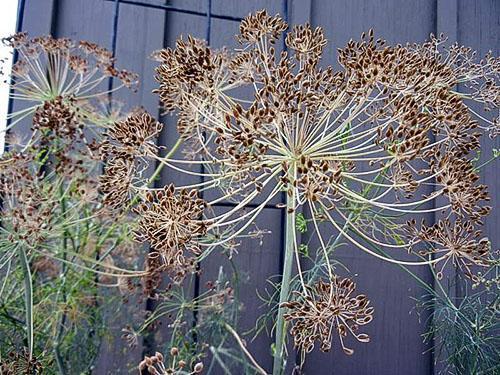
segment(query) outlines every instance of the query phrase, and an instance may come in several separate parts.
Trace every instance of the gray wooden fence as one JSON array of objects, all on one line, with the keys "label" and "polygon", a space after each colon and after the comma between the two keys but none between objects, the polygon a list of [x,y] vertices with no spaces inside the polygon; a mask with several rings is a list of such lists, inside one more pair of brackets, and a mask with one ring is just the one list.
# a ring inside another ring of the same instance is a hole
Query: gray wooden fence
[{"label": "gray wooden fence", "polygon": [[[162,0],[19,0],[25,4],[20,28],[33,35],[50,34],[59,37],[90,40],[114,50],[121,66],[140,74],[142,83],[137,94],[120,93],[120,98],[132,106],[141,105],[154,114],[160,115],[157,96],[150,93],[156,85],[153,78],[154,63],[147,58],[152,51],[172,45],[178,36],[190,34],[202,38],[209,38],[212,46],[235,45],[234,36],[237,32],[238,22],[230,18],[243,18],[250,12],[265,8],[271,13],[285,14],[291,24],[307,22],[324,28],[329,42],[324,55],[323,64],[335,64],[337,47],[343,46],[351,38],[357,38],[364,31],[373,28],[377,35],[393,43],[400,43],[425,40],[430,34],[444,32],[454,41],[470,46],[483,54],[491,49],[498,56],[500,45],[500,0],[287,0],[174,0],[167,2]],[[412,279],[401,270],[352,249],[347,248],[341,252],[341,260],[356,275],[359,290],[369,295],[376,310],[376,319],[367,329],[372,338],[372,343],[355,346],[355,355],[349,358],[336,349],[328,354],[314,352],[308,359],[305,370],[307,374],[385,374],[423,375],[435,372],[432,354],[422,342],[421,334],[425,329],[424,317],[417,317],[411,297],[419,295],[421,291]],[[266,278],[280,273],[280,256],[282,240],[282,213],[277,208],[268,207],[259,223],[260,227],[270,229],[273,235],[265,237],[262,245],[254,241],[243,242],[235,259],[251,278],[242,291],[245,306],[240,331],[251,327],[256,317],[262,313],[256,291],[266,287]],[[95,374],[127,373],[126,363],[139,363],[142,349],[128,351],[117,338],[105,345]],[[270,340],[262,336],[248,345],[264,368],[271,369]],[[492,205],[496,207],[499,200],[498,169],[492,164],[484,170],[483,182],[491,186]],[[486,222],[486,231],[494,245],[498,247],[498,215],[491,215]],[[171,118],[164,118],[166,125],[162,140],[168,146],[175,140],[175,125]],[[200,282],[214,277],[217,270],[217,262],[212,260],[203,265],[205,271]],[[170,181],[183,182],[183,177],[173,173],[166,173],[162,176],[164,184]],[[430,281],[430,275],[424,267],[416,271],[421,278]],[[115,320],[117,336],[123,322]],[[172,11],[169,7],[183,8],[186,12]],[[484,139],[490,149],[492,141]]]}]

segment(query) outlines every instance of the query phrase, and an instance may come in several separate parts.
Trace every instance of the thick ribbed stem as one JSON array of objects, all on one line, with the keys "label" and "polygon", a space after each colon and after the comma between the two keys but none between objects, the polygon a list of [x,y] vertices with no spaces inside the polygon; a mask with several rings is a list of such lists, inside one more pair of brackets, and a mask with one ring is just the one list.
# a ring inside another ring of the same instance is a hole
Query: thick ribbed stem
[{"label": "thick ribbed stem", "polygon": [[29,262],[24,248],[20,245],[19,250],[19,258],[23,274],[25,286],[25,306],[26,320],[27,340],[28,344],[29,358],[31,359],[33,355],[33,300],[32,279]]},{"label": "thick ribbed stem", "polygon": [[285,356],[284,349],[286,341],[286,323],[284,320],[284,312],[285,308],[281,305],[288,301],[292,269],[295,249],[294,248],[295,223],[296,219],[295,207],[295,192],[293,188],[291,190],[291,194],[287,194],[287,209],[285,234],[286,238],[285,243],[285,251],[279,303],[276,326],[275,349],[273,369],[273,375],[280,375],[283,373],[285,362]]}]

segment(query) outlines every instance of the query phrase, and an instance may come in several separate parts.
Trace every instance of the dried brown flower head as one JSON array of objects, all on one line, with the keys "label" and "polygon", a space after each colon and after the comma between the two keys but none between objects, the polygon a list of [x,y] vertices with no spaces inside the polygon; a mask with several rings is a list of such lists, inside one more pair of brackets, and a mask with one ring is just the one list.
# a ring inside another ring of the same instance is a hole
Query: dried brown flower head
[{"label": "dried brown flower head", "polygon": [[470,161],[458,158],[452,157],[441,159],[440,166],[441,173],[435,178],[438,186],[442,187],[443,194],[449,199],[452,211],[461,217],[468,215],[471,220],[478,222],[491,211],[491,206],[484,206],[484,202],[491,200],[487,191],[487,186],[475,183],[479,181],[479,177]]},{"label": "dried brown flower head", "polygon": [[20,99],[33,105],[32,111],[26,110],[10,114],[11,118],[16,118],[13,125],[21,118],[28,116],[36,110],[37,104],[41,105],[61,97],[65,100],[85,101],[93,97],[99,97],[107,94],[107,89],[102,89],[103,85],[98,84],[113,76],[119,81],[121,86],[132,87],[137,84],[137,76],[125,70],[119,70],[114,67],[115,62],[110,52],[94,43],[82,41],[77,43],[67,38],[54,38],[50,36],[36,37],[30,39],[26,33],[19,33],[2,40],[4,44],[15,49],[19,57],[12,70],[13,86],[13,99]]},{"label": "dried brown flower head", "polygon": [[76,137],[77,131],[83,127],[83,124],[79,121],[74,109],[71,106],[71,100],[67,104],[63,99],[63,97],[59,96],[52,100],[44,102],[43,105],[36,110],[33,116],[33,129],[42,131],[44,137],[55,137],[72,140]]},{"label": "dried brown flower head", "polygon": [[165,109],[169,111],[175,109],[177,103],[181,100],[189,100],[190,96],[194,95],[199,99],[209,100],[213,96],[215,88],[220,87],[220,81],[225,80],[223,68],[226,62],[222,55],[213,53],[204,41],[189,36],[187,40],[179,39],[176,44],[176,48],[172,49],[168,48],[160,51],[157,56],[157,60],[162,63],[156,70],[156,78],[160,84],[159,89],[155,91],[159,94]]},{"label": "dried brown flower head", "polygon": [[[433,36],[425,43],[390,46],[383,40],[375,39],[373,31],[363,34],[360,41],[350,41],[339,52],[340,70],[317,65],[326,43],[322,30],[306,25],[294,27],[284,38],[292,53],[278,53],[272,44],[288,27],[278,16],[272,17],[264,10],[247,17],[241,23],[239,39],[244,45],[243,51],[214,50],[196,39],[180,40],[175,48],[160,51],[157,72],[160,98],[166,108],[178,114],[178,131],[194,150],[190,154],[203,171],[193,171],[188,164],[173,158],[156,159],[165,165],[206,179],[200,186],[221,189],[224,199],[232,200],[237,206],[220,219],[219,225],[231,226],[237,234],[250,225],[254,216],[237,213],[259,196],[259,207],[252,211],[257,215],[262,207],[285,189],[292,202],[291,212],[301,205],[308,205],[315,218],[319,212],[340,233],[352,208],[371,211],[383,216],[423,215],[441,211],[447,216],[459,216],[478,223],[491,209],[483,204],[489,199],[485,187],[479,184],[477,175],[469,161],[479,146],[481,131],[494,122],[470,109],[469,100],[478,101],[491,111],[497,104],[499,60],[490,55],[479,61],[466,49],[445,45],[445,38]],[[397,260],[374,252],[362,243],[367,241],[381,247],[406,251],[411,244],[400,241],[404,232],[404,221],[373,220],[372,228],[354,220],[348,223],[354,231],[342,234],[360,249],[393,263]],[[389,224],[394,237],[384,235]],[[444,198],[432,208],[426,204]],[[435,186],[436,190],[429,195],[428,186]],[[230,243],[229,236],[217,244]],[[417,259],[413,264],[426,263]]]},{"label": "dried brown flower head", "polygon": [[145,201],[135,209],[140,218],[136,239],[141,242],[148,241],[153,249],[150,257],[159,259],[160,263],[164,266],[172,277],[182,278],[187,269],[189,269],[192,261],[187,254],[200,254],[200,249],[197,243],[197,239],[204,235],[207,229],[206,224],[201,218],[206,205],[205,201],[199,198],[196,190],[189,191],[185,190],[175,193],[174,185],[168,185],[162,190],[154,194],[148,193]]},{"label": "dried brown flower head", "polygon": [[255,43],[260,42],[265,37],[267,37],[269,42],[273,43],[277,39],[279,38],[282,32],[286,30],[288,26],[284,20],[277,15],[273,16],[269,15],[266,10],[262,10],[246,17],[240,24],[240,34],[239,39],[243,44],[244,42]]},{"label": "dried brown flower head", "polygon": [[[249,228],[265,207],[282,192],[286,192],[288,229],[284,275],[288,276],[299,251],[294,225],[297,210],[306,205],[324,256],[325,267],[331,275],[330,254],[320,228],[330,225],[338,234],[366,253],[388,262],[404,265],[437,264],[450,258],[448,252],[439,252],[435,258],[397,259],[412,249],[415,239],[407,236],[406,218],[420,218],[439,212],[445,220],[469,222],[478,227],[491,209],[484,204],[489,198],[471,162],[480,146],[480,138],[484,130],[491,132],[498,120],[500,60],[490,55],[479,61],[469,49],[447,44],[442,36],[420,43],[390,46],[384,40],[375,38],[372,30],[338,50],[339,69],[318,65],[326,43],[322,30],[308,25],[294,27],[284,38],[290,52],[278,52],[274,45],[288,26],[278,16],[270,17],[264,9],[243,19],[238,38],[244,48],[233,51],[215,50],[192,38],[160,53],[157,75],[160,99],[167,110],[178,114],[178,131],[183,139],[189,141],[191,163],[171,157],[156,158],[161,164],[187,174],[203,177],[202,182],[177,188],[194,187],[217,192],[208,205],[227,200],[234,204],[221,213],[205,212],[204,221],[213,223],[214,239],[199,243],[199,247],[228,246],[235,242],[235,238]],[[311,351],[315,339],[320,339],[325,350],[330,348],[332,330],[339,332],[344,352],[353,353],[342,342],[349,332],[361,341],[368,341],[368,336],[354,334],[355,328],[370,321],[373,316],[366,297],[351,298],[352,282],[334,279],[330,284],[322,282],[311,288],[302,278],[300,299],[278,307],[275,370],[284,355],[283,313],[286,308],[293,308],[286,319],[297,321],[292,329],[296,344],[306,351]],[[288,280],[283,280],[280,302],[288,300]],[[472,102],[480,102],[485,112],[478,113]],[[456,232],[466,238],[468,230]]]},{"label": "dried brown flower head", "polygon": [[103,199],[103,203],[104,205],[113,209],[117,209],[124,208],[130,200],[132,183],[135,176],[135,167],[133,162],[128,159],[119,157],[111,157],[106,163],[103,174],[99,177],[99,190],[104,194]]},{"label": "dried brown flower head", "polygon": [[476,229],[473,223],[457,219],[454,223],[447,219],[439,221],[432,226],[428,226],[422,223],[420,228],[417,228],[415,220],[408,222],[409,232],[415,245],[424,240],[426,245],[424,250],[420,250],[419,254],[426,257],[430,255],[434,255],[438,257],[445,255],[437,275],[440,280],[443,275],[443,271],[447,264],[451,264],[462,270],[466,276],[475,279],[474,270],[473,266],[478,266],[483,267],[491,264],[490,241],[485,237],[481,238],[482,232]]},{"label": "dried brown flower head", "polygon": [[29,155],[13,154],[7,163],[0,164],[0,197],[3,201],[2,210],[2,222],[10,232],[10,238],[12,242],[24,241],[33,246],[45,240],[50,231],[53,224],[53,214],[57,204],[53,198],[54,187],[43,184],[37,170],[33,168],[32,160]]},{"label": "dried brown flower head", "polygon": [[136,156],[144,156],[156,153],[156,147],[153,139],[161,132],[163,125],[155,119],[149,113],[145,112],[131,115],[124,120],[115,122],[107,132],[107,138],[102,147],[103,154],[111,154],[123,158],[128,158],[132,159]]},{"label": "dried brown flower head", "polygon": [[131,348],[137,347],[137,346],[139,342],[139,333],[138,333],[129,325],[125,326],[121,331],[122,333],[121,338],[126,341],[128,346]]},{"label": "dried brown flower head", "polygon": [[138,367],[140,371],[148,371],[149,374],[155,375],[196,374],[202,373],[204,367],[202,362],[198,362],[194,364],[191,371],[186,370],[186,362],[179,358],[179,350],[174,346],[170,351],[170,360],[167,364],[164,357],[161,353],[157,352],[152,356],[146,356],[140,363]]},{"label": "dried brown flower head", "polygon": [[283,305],[287,310],[284,316],[286,321],[293,321],[293,326],[290,331],[294,338],[295,346],[306,352],[312,351],[316,340],[320,342],[322,351],[330,351],[332,343],[332,332],[336,332],[339,336],[342,348],[347,355],[353,354],[353,350],[346,347],[343,340],[350,334],[360,342],[369,342],[369,335],[356,332],[360,326],[368,324],[373,319],[373,307],[369,307],[369,301],[365,295],[353,295],[356,285],[351,279],[335,277],[329,282],[319,281],[313,287],[309,287],[306,292],[298,294],[297,300],[288,302]]},{"label": "dried brown flower head", "polygon": [[295,25],[286,37],[286,45],[297,54],[298,60],[303,62],[305,64],[313,64],[317,62],[323,53],[323,49],[327,43],[322,28],[317,27],[313,30],[310,24],[306,23],[305,25]]}]

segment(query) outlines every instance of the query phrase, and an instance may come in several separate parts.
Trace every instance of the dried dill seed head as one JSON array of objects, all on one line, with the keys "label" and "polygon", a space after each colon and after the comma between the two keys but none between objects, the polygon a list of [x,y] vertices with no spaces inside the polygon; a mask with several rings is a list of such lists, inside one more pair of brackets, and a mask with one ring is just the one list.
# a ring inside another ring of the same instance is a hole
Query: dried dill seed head
[{"label": "dried dill seed head", "polygon": [[31,154],[14,151],[5,153],[0,161],[0,192],[3,194],[7,194],[14,196],[22,191],[20,186],[24,180],[31,181],[35,179],[35,175],[30,167],[34,161],[34,156]]},{"label": "dried dill seed head", "polygon": [[[453,45],[445,46],[445,38],[433,36],[425,43],[390,46],[370,31],[358,41],[351,40],[338,52],[341,69],[317,66],[326,43],[322,29],[305,25],[293,27],[284,39],[292,53],[277,53],[273,43],[288,27],[278,16],[271,16],[264,10],[248,16],[241,22],[239,39],[244,45],[244,51],[218,51],[195,39],[179,40],[175,48],[158,52],[157,76],[160,98],[167,110],[178,113],[178,131],[194,150],[188,154],[205,167],[206,186],[221,188],[225,199],[241,202],[240,209],[259,196],[267,203],[282,190],[294,199],[292,213],[300,205],[308,205],[314,217],[324,211],[323,217],[339,231],[347,220],[350,208],[378,211],[381,215],[416,216],[442,211],[445,217],[461,217],[480,225],[482,219],[491,209],[483,204],[489,199],[485,186],[481,186],[469,161],[479,146],[481,133],[497,121],[488,114],[479,116],[469,108],[470,100],[478,102],[491,112],[498,104],[500,60],[490,55],[478,61],[470,50]],[[373,220],[372,228],[351,221],[354,230],[346,237],[363,251],[371,251],[361,243],[367,242],[405,252],[411,244],[399,242],[405,231],[404,221]],[[234,209],[220,221],[229,221],[236,229],[249,225],[247,219],[237,217],[238,210]],[[431,209],[424,205],[443,196],[447,200]],[[191,172],[181,163],[175,165],[176,170]],[[168,166],[179,161],[161,160]],[[428,186],[435,186],[435,191],[429,196]],[[457,83],[463,91],[456,92]]]},{"label": "dried dill seed head", "polygon": [[433,254],[435,258],[444,256],[438,272],[438,279],[442,278],[444,268],[448,265],[454,266],[462,270],[465,275],[475,280],[476,279],[475,272],[480,271],[482,267],[492,264],[493,259],[490,250],[491,245],[489,241],[486,237],[482,237],[482,232],[476,229],[473,223],[459,219],[453,222],[449,219],[439,221],[431,227],[422,222],[419,229],[415,220],[407,222],[408,231],[415,246],[422,241],[426,243],[425,250],[420,250],[419,254],[426,257]]},{"label": "dried dill seed head", "polygon": [[254,62],[257,57],[255,53],[243,51],[235,54],[229,63],[229,71],[232,76],[232,80],[236,82],[240,81],[249,83],[255,81],[256,68]]},{"label": "dried dill seed head", "polygon": [[452,211],[461,217],[468,216],[471,221],[480,222],[481,218],[489,214],[491,207],[483,204],[490,199],[487,190],[487,186],[481,184],[477,184],[479,177],[470,161],[453,157],[448,158],[444,158],[440,161],[441,173],[435,178],[438,185],[442,186],[443,193],[449,200]]},{"label": "dried dill seed head", "polygon": [[141,173],[141,165],[145,162],[144,157],[156,155],[157,149],[153,139],[161,132],[163,125],[146,112],[137,112],[120,121],[114,122],[106,133],[105,139],[100,146],[101,157],[105,160],[104,174],[100,177],[100,190],[104,195],[103,202],[105,205],[114,209],[124,208],[129,201],[134,181],[138,180]]},{"label": "dried dill seed head", "polygon": [[224,78],[222,68],[226,62],[222,55],[214,54],[204,41],[189,36],[187,40],[179,39],[176,43],[176,48],[172,49],[168,48],[160,51],[157,55],[157,60],[162,64],[156,68],[156,79],[160,83],[159,87],[156,91],[160,96],[165,109],[169,111],[174,110],[180,99],[184,99],[186,93],[194,94],[199,98],[209,99],[213,94],[213,89],[218,86],[218,81]]},{"label": "dried dill seed head", "polygon": [[247,42],[252,43],[258,43],[262,38],[266,37],[270,38],[268,40],[272,43],[280,37],[281,33],[287,29],[288,25],[284,22],[282,18],[277,15],[273,16],[269,16],[266,10],[262,10],[248,16],[241,22],[239,40],[243,43]]},{"label": "dried dill seed head", "polygon": [[138,333],[129,325],[125,326],[121,331],[122,333],[121,338],[127,342],[127,344],[130,348],[134,348],[138,345],[139,337],[139,333]]},{"label": "dried dill seed head", "polygon": [[48,201],[46,197],[40,194],[31,196],[33,198],[17,202],[16,207],[3,210],[4,214],[10,215],[10,223],[12,227],[12,233],[14,237],[11,239],[13,242],[24,241],[32,246],[34,246],[44,241],[50,232],[52,225],[52,216],[55,209],[55,203]]},{"label": "dried dill seed head", "polygon": [[33,170],[32,160],[29,155],[13,154],[8,162],[0,165],[0,198],[3,202],[2,209],[3,225],[8,227],[11,234],[9,238],[12,242],[23,241],[33,246],[45,240],[51,229],[53,220],[53,213],[56,208],[56,202],[52,199],[54,191],[53,186],[42,183],[37,170]]},{"label": "dried dill seed head", "polygon": [[[34,148],[42,149],[49,157],[43,161],[44,165],[67,179],[79,179],[82,183],[85,181],[87,172],[94,165],[97,160],[94,145],[86,139],[83,132],[83,128],[86,122],[86,116],[76,102],[71,98],[64,98],[59,96],[54,99],[44,102],[35,112],[33,116],[33,124],[32,129],[34,130],[31,140]],[[33,149],[26,152],[35,152]]]},{"label": "dried dill seed head", "polygon": [[359,327],[368,324],[373,319],[373,307],[369,307],[369,301],[365,295],[353,295],[356,285],[352,280],[335,277],[329,282],[320,281],[302,293],[298,293],[297,300],[287,302],[282,306],[288,309],[284,316],[286,321],[292,321],[293,325],[290,332],[294,338],[295,346],[306,352],[312,352],[316,339],[320,342],[322,351],[330,351],[332,343],[332,333],[336,332],[339,336],[343,351],[347,354],[353,354],[353,350],[346,347],[343,340],[350,334],[360,342],[369,342],[369,335],[357,332]]},{"label": "dried dill seed head", "polygon": [[308,22],[304,25],[295,25],[292,29],[286,36],[286,43],[289,49],[293,50],[296,54],[298,59],[306,64],[314,64],[322,57],[323,49],[327,45],[327,41],[324,35],[322,28],[316,27],[314,30]]},{"label": "dried dill seed head", "polygon": [[174,279],[183,277],[187,270],[192,269],[193,260],[187,255],[200,253],[200,249],[197,243],[197,239],[205,235],[207,230],[206,223],[201,219],[207,202],[198,197],[196,190],[182,190],[176,193],[174,185],[169,185],[155,194],[148,193],[144,202],[134,209],[139,216],[139,228],[136,234],[136,239],[141,242],[148,241],[153,250],[149,257],[157,258],[164,267]]},{"label": "dried dill seed head", "polygon": [[[200,248],[212,246],[234,247],[237,237],[249,229],[265,206],[282,192],[287,192],[287,215],[293,215],[304,205],[309,212],[316,231],[329,225],[359,249],[388,262],[415,265],[427,265],[470,257],[469,262],[482,262],[485,243],[472,235],[492,208],[485,205],[489,198],[485,186],[481,185],[471,159],[476,156],[484,132],[495,133],[498,123],[500,60],[490,54],[480,61],[470,49],[446,44],[444,37],[431,36],[427,42],[392,46],[381,39],[376,39],[372,30],[338,50],[339,69],[318,65],[326,44],[323,31],[308,24],[294,27],[283,36],[288,26],[282,19],[263,10],[248,16],[241,22],[239,39],[244,48],[233,51],[213,49],[195,38],[180,39],[175,48],[162,50],[157,55],[159,65],[156,71],[160,99],[167,110],[178,115],[177,130],[191,148],[183,151],[193,159],[191,163],[168,156],[155,159],[177,171],[205,178],[202,182],[188,186],[215,194],[208,206],[224,200],[235,204],[219,213],[204,211],[204,223],[212,223]],[[303,285],[299,298],[283,306],[291,311],[285,316],[294,322],[293,332],[296,345],[309,352],[318,338],[324,350],[330,349],[332,329],[339,334],[344,352],[352,354],[342,341],[350,332],[360,341],[368,341],[368,336],[354,333],[357,326],[370,322],[373,312],[365,296],[352,297],[354,282],[334,277],[330,282],[321,281],[313,286]],[[408,229],[407,218],[420,218],[439,212],[445,227],[457,225],[453,241],[436,236],[450,251],[437,251],[433,259],[397,260],[419,242],[437,249],[430,228]],[[154,241],[170,251],[184,244],[183,237],[163,232],[169,225],[159,220],[170,216],[159,209],[148,221],[150,237],[162,235]],[[274,44],[282,36],[290,52],[277,52]],[[373,247],[390,251],[390,257],[373,251]],[[485,112],[477,112],[472,102],[481,104]],[[150,209],[154,201],[152,197],[144,210]],[[323,251],[328,252],[321,240]]]},{"label": "dried dill seed head", "polygon": [[131,195],[131,188],[133,180],[135,176],[135,167],[134,162],[126,158],[117,157],[113,157],[106,161],[103,174],[99,177],[99,189],[103,196],[103,203],[104,205],[113,209],[119,209],[124,208],[129,203]]},{"label": "dried dill seed head", "polygon": [[[157,375],[177,374],[186,373],[186,363],[183,359],[178,359],[179,352],[177,348],[173,347],[170,352],[171,356],[169,363],[166,363],[166,359],[164,357],[161,353],[157,352],[152,356],[145,356],[143,360],[140,362],[138,367],[139,371],[147,371],[148,374]],[[204,367],[202,362],[197,362],[199,363],[194,364],[190,373],[191,374],[197,374],[202,373]]]},{"label": "dried dill seed head", "polygon": [[116,157],[132,159],[137,156],[144,156],[156,154],[156,147],[153,139],[161,132],[163,125],[155,119],[149,113],[145,112],[131,115],[124,120],[115,122],[106,133],[106,138],[101,147],[101,151],[106,155],[112,155]]},{"label": "dried dill seed head", "polygon": [[33,116],[33,129],[41,131],[44,138],[49,137],[54,137],[71,140],[74,140],[77,134],[77,130],[83,128],[83,124],[79,120],[74,109],[71,104],[71,99],[67,104],[64,100],[63,97],[59,96],[53,100],[47,101],[40,107],[36,110]]},{"label": "dried dill seed head", "polygon": [[[119,70],[114,67],[115,61],[110,52],[94,43],[84,41],[75,42],[67,38],[55,38],[48,36],[29,38],[26,33],[19,33],[2,40],[4,44],[15,49],[19,57],[12,70],[13,92],[16,98],[25,100],[34,104],[35,109],[38,102],[41,106],[46,101],[55,100],[59,97],[70,98],[78,102],[101,96],[107,93],[99,83],[105,81],[109,76],[116,78],[122,86],[133,88],[137,82],[137,76],[125,70]],[[29,111],[23,111],[12,115],[16,117],[24,117],[33,113]]]}]

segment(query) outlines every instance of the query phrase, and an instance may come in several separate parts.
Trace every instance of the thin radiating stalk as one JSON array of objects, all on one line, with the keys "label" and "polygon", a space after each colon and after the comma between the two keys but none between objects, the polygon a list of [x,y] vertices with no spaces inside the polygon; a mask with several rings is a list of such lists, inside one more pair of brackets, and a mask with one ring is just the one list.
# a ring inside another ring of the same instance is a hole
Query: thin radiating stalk
[{"label": "thin radiating stalk", "polygon": [[295,205],[295,189],[291,189],[291,194],[286,195],[287,212],[286,216],[285,241],[285,251],[282,277],[277,319],[276,324],[275,348],[273,370],[273,375],[280,375],[283,373],[285,360],[284,359],[284,348],[286,340],[286,323],[284,320],[284,308],[282,304],[288,301],[291,278],[291,274],[294,256],[294,240],[296,215],[294,207]]},{"label": "thin radiating stalk", "polygon": [[259,374],[267,375],[267,372],[261,367],[260,366],[250,353],[241,339],[237,333],[229,324],[225,323],[224,326],[233,336],[244,353],[248,358]]},{"label": "thin radiating stalk", "polygon": [[19,256],[21,265],[23,272],[25,287],[25,296],[26,318],[26,323],[27,335],[29,354],[30,360],[33,355],[33,301],[32,278],[29,263],[26,254],[25,250],[21,247],[19,247]]}]

